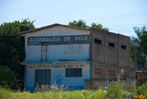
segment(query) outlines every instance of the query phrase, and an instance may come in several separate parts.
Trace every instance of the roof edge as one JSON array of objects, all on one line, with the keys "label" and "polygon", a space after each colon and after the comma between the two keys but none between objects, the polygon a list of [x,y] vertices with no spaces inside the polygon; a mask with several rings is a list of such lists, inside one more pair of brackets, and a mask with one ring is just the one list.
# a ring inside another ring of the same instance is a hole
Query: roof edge
[{"label": "roof edge", "polygon": [[21,34],[22,36],[26,34],[38,31],[45,29],[50,28],[57,26],[61,26],[74,29],[80,30],[84,30],[89,31],[89,30],[85,28],[77,27],[68,25],[58,24],[60,23],[56,23],[54,24],[53,24],[41,27],[30,30],[26,31],[20,32],[20,36]]}]

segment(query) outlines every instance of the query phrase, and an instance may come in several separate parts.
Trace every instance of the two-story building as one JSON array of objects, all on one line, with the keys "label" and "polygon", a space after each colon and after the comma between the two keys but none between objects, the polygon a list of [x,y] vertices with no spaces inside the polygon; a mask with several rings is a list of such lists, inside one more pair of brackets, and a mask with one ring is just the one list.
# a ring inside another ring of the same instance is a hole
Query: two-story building
[{"label": "two-story building", "polygon": [[[109,32],[93,29],[90,30],[71,26],[58,24],[50,25],[32,30],[26,31],[20,34],[25,37],[25,45],[26,59],[20,64],[25,65],[25,90],[34,91],[36,87],[40,87],[44,86],[49,88],[50,86],[54,84],[67,86],[70,89],[83,89],[88,88],[89,84],[93,84],[90,87],[94,86],[93,82],[99,82],[99,80],[104,80],[103,84],[110,80],[117,80],[118,78],[123,79],[135,79],[135,75],[136,69],[135,71],[136,61],[136,54],[132,61],[130,61],[130,49],[134,49],[134,55],[136,52],[136,46],[130,42],[130,38],[126,36]],[[123,74],[120,73],[123,69]]]},{"label": "two-story building", "polygon": [[25,90],[34,91],[35,88],[38,87],[44,86],[49,87],[49,86],[54,84],[67,86],[70,89],[84,89],[85,85],[85,79],[90,79],[90,72],[89,51],[89,30],[84,29],[70,26],[57,24],[47,26],[43,27],[21,33],[21,35],[25,37],[25,48],[26,56],[25,60],[20,64],[25,65]]}]

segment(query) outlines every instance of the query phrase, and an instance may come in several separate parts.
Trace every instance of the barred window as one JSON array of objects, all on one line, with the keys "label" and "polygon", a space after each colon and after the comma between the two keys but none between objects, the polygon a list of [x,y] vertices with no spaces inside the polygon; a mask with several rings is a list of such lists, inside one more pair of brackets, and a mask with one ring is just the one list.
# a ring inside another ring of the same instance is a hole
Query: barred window
[{"label": "barred window", "polygon": [[82,68],[66,68],[65,72],[66,70],[65,76],[68,77],[82,77]]},{"label": "barred window", "polygon": [[49,69],[37,69],[39,70],[35,70],[35,82],[36,86],[41,87],[43,85],[48,85],[49,86],[50,85],[51,75],[51,70]]}]

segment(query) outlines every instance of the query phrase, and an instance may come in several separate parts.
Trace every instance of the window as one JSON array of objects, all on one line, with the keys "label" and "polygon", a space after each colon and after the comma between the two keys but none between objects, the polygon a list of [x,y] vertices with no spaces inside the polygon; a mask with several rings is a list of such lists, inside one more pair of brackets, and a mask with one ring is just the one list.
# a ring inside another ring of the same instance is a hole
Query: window
[{"label": "window", "polygon": [[41,87],[42,85],[45,86],[47,85],[50,86],[51,70],[49,69],[38,69],[40,70],[35,70],[35,81],[36,87]]},{"label": "window", "polygon": [[125,45],[121,45],[121,46],[122,49],[126,49],[126,46]]},{"label": "window", "polygon": [[114,47],[115,46],[114,43],[109,43],[110,48],[111,47]]},{"label": "window", "polygon": [[111,70],[109,70],[109,75],[114,76],[115,76],[115,71]]},{"label": "window", "polygon": [[102,72],[102,70],[98,68],[95,68],[95,74],[101,74]]},{"label": "window", "polygon": [[94,39],[94,42],[98,44],[101,44],[101,40],[97,39]]},{"label": "window", "polygon": [[82,77],[82,68],[66,68],[66,75],[65,73],[66,77]]}]

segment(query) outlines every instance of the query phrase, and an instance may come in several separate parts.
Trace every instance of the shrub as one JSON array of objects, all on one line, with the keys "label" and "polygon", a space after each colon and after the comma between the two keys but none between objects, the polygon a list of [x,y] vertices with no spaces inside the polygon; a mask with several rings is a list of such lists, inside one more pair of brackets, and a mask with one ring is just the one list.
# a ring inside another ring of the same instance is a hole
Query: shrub
[{"label": "shrub", "polygon": [[137,88],[137,95],[145,95],[143,96],[147,97],[147,82],[141,85],[141,86]]},{"label": "shrub", "polygon": [[0,86],[5,87],[11,87],[14,82],[14,74],[12,70],[6,66],[0,66]]},{"label": "shrub", "polygon": [[122,99],[121,98],[123,94],[123,89],[124,91],[123,86],[123,85],[117,82],[111,82],[107,90],[107,97],[111,99],[116,99],[114,98],[118,99]]},{"label": "shrub", "polygon": [[135,95],[137,90],[136,88],[136,84],[137,83],[133,82],[131,84],[130,94],[133,95]]},{"label": "shrub", "polygon": [[100,87],[97,92],[97,95],[98,99],[104,99],[106,95],[106,92],[103,91],[101,87]]},{"label": "shrub", "polygon": [[7,89],[1,88],[0,89],[0,99],[7,98],[11,96],[11,91]]}]

